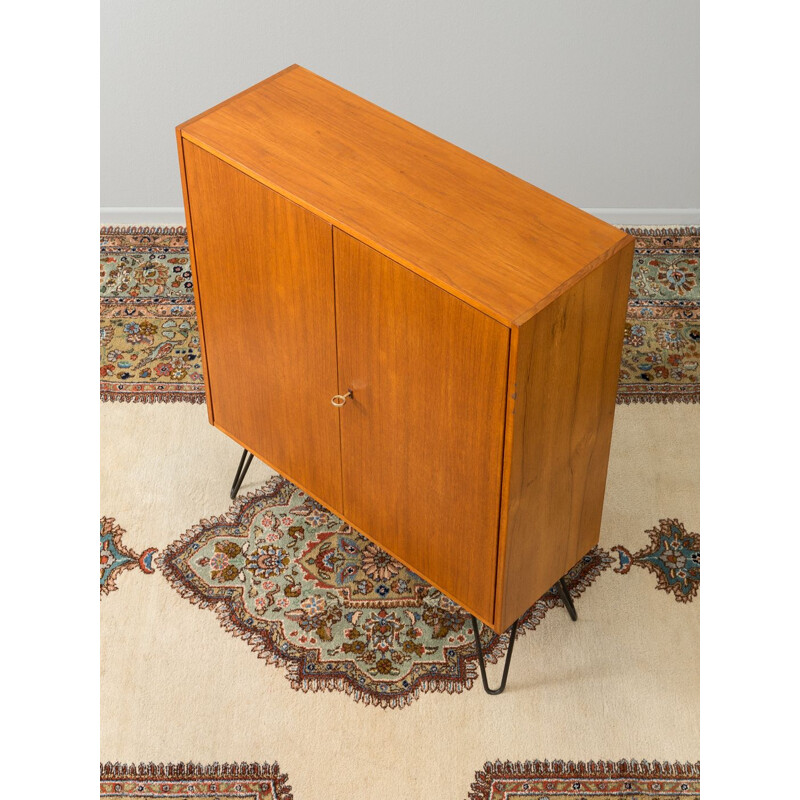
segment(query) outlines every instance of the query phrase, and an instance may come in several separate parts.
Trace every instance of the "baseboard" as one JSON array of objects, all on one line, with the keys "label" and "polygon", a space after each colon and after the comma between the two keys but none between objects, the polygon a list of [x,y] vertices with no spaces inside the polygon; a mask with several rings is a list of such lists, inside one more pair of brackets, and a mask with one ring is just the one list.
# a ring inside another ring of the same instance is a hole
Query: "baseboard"
[{"label": "baseboard", "polygon": [[183,207],[100,207],[100,226],[130,226],[167,227],[185,226],[185,213]]},{"label": "baseboard", "polygon": [[585,211],[611,224],[633,227],[644,226],[653,227],[700,226],[700,209],[694,208],[584,208]]},{"label": "baseboard", "polygon": [[[641,226],[669,227],[678,226],[695,226],[700,224],[700,210],[695,208],[651,208],[647,209],[625,208],[588,208],[584,210],[611,224],[634,227]],[[100,225],[173,226],[185,226],[185,215],[182,207],[105,207],[100,209]]]}]

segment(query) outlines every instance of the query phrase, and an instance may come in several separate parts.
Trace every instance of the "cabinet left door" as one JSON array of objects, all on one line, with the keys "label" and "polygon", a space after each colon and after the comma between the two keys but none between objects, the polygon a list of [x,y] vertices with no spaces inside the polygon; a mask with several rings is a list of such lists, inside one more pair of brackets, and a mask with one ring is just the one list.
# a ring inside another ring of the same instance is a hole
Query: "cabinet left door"
[{"label": "cabinet left door", "polygon": [[195,294],[200,322],[209,415],[214,425],[334,510],[342,508],[339,418],[330,398],[338,392],[331,225],[189,141],[182,139],[188,223],[192,242]]}]

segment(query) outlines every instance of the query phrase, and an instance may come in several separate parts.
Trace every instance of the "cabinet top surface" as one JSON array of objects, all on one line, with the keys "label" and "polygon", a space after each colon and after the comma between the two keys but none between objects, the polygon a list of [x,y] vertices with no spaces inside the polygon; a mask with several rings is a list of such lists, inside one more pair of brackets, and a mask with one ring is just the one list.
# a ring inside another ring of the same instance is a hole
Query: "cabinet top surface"
[{"label": "cabinet top surface", "polygon": [[181,135],[361,240],[502,321],[521,324],[632,238],[614,227],[304,69],[296,64],[179,126]]}]

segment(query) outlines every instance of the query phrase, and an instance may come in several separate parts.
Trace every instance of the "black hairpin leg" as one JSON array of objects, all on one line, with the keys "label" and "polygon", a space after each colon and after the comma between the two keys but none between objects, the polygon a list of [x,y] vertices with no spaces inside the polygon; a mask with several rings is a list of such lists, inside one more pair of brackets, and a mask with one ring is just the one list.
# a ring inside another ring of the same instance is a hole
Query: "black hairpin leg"
[{"label": "black hairpin leg", "polygon": [[232,500],[236,497],[253,458],[253,454],[251,453],[245,448],[243,451],[235,477],[232,486],[230,496]]},{"label": "black hairpin leg", "polygon": [[476,647],[478,655],[478,659],[483,685],[486,692],[491,695],[497,695],[503,692],[505,688],[512,654],[514,645],[518,621],[519,620],[515,620],[510,630],[509,646],[505,658],[505,662],[500,686],[496,689],[490,689],[488,683],[486,673],[484,657],[480,637],[477,620],[474,615],[471,615],[472,625]]},{"label": "black hairpin leg", "polygon": [[577,621],[577,615],[575,607],[563,577],[562,576],[557,584],[557,589],[561,599],[565,606],[572,620],[573,621]]},{"label": "black hairpin leg", "polygon": [[[505,662],[501,682],[498,688],[490,689],[488,683],[484,657],[477,620],[474,615],[470,615],[478,657],[478,661],[482,680],[485,691],[491,695],[501,694],[505,689],[514,645],[517,627],[519,619],[515,620],[510,629],[508,649],[505,658]],[[577,613],[563,576],[556,585],[560,597],[573,621],[577,621]]]}]

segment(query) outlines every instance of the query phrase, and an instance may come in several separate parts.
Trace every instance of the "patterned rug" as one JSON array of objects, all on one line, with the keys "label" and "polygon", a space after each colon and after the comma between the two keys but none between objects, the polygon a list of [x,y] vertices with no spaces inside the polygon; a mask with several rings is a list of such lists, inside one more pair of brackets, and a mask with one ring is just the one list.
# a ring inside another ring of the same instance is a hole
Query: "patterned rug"
[{"label": "patterned rug", "polygon": [[[145,402],[168,401],[204,402],[202,366],[192,287],[192,276],[185,228],[105,227],[101,229],[100,289],[101,299],[101,399]],[[617,402],[697,402],[699,398],[699,228],[660,229],[626,228],[636,239]]]},{"label": "patterned rug", "polygon": [[115,522],[113,518],[101,517],[100,522],[100,590],[101,596],[117,589],[116,580],[119,573],[138,567],[144,574],[151,574],[155,571],[152,566],[152,558],[157,551],[156,548],[148,548],[139,555],[122,543],[122,537],[124,532]]},{"label": "patterned rug", "polygon": [[[155,557],[155,564],[180,595],[201,608],[214,609],[224,630],[244,640],[258,657],[283,669],[293,689],[304,691],[342,691],[367,704],[399,709],[429,691],[457,693],[473,688],[477,673],[476,650],[468,615],[461,608],[282,477],[277,476],[259,490],[238,498],[226,514],[201,521]],[[655,587],[682,603],[692,602],[700,582],[699,534],[688,532],[677,519],[664,519],[645,533],[650,541],[635,553],[620,544],[609,551],[597,546],[570,570],[566,578],[573,599],[583,594],[610,566],[617,575],[627,575],[635,565],[655,574]],[[151,547],[140,557],[122,544],[123,531],[112,519],[102,518],[100,534],[101,594],[116,589],[116,573],[138,566],[150,574]],[[521,617],[517,637],[533,632],[549,612],[563,604],[554,586]],[[508,638],[484,626],[481,635],[487,661],[495,664],[508,648]]]},{"label": "patterned rug", "polygon": [[230,800],[237,798],[249,800],[292,800],[291,786],[287,784],[288,776],[281,773],[278,764],[213,764],[208,766],[192,764],[142,764],[138,766],[107,763],[101,766],[100,787],[100,797],[132,798],[136,797],[155,798],[170,797],[193,798],[197,800]]},{"label": "patterned rug", "polygon": [[[650,800],[676,798],[695,800],[699,797],[700,763],[672,763],[625,761],[575,762],[553,761],[499,762],[487,762],[477,773],[466,800],[547,800],[554,797],[602,800],[625,798],[632,800]],[[293,800],[292,788],[277,764],[151,764],[129,765],[107,763],[101,766],[100,797],[134,798],[190,797],[199,800],[232,800],[239,797],[248,800]]]},{"label": "patterned rug", "polygon": [[[259,461],[233,505],[226,496],[239,449],[206,423],[197,332],[184,230],[104,229],[101,296],[102,398],[101,410],[103,478],[100,529],[101,705],[101,796],[273,799],[371,797],[477,799],[546,798],[695,798],[699,796],[697,642],[700,569],[696,492],[699,298],[698,231],[638,231],[618,401],[628,406],[617,410],[600,544],[566,576],[580,619],[573,625],[552,588],[522,617],[507,692],[490,698],[481,687],[470,620],[460,608]],[[484,627],[480,636],[490,663],[503,659],[509,640]],[[603,753],[650,761],[586,761]],[[549,756],[563,761],[524,761]],[[489,682],[499,682],[495,664]]]},{"label": "patterned rug", "polygon": [[685,763],[638,762],[634,761],[576,763],[571,762],[498,762],[486,764],[483,770],[478,771],[467,800],[546,800],[557,797],[603,800],[626,797],[630,800],[654,800],[658,798],[700,798],[700,764]]},{"label": "patterned rug", "polygon": [[[526,768],[526,759],[588,760],[606,755],[671,763],[697,760],[699,551],[696,459],[697,404],[634,404],[617,409],[600,545],[566,576],[580,619],[573,624],[553,592],[548,592],[526,614],[519,632],[506,693],[496,698],[485,695],[478,675],[471,626],[460,609],[261,463],[254,463],[241,497],[232,504],[227,495],[238,448],[208,425],[204,408],[190,403],[104,403],[101,407],[103,458],[100,537],[101,747],[104,795],[267,798],[430,797],[464,800],[468,797],[604,797],[609,776],[560,774],[561,783]],[[645,784],[629,781],[611,796],[664,797],[670,790],[660,776]],[[503,659],[509,642],[484,628],[483,643],[493,660]],[[275,775],[229,771],[235,767],[279,763]],[[490,667],[490,684],[499,683],[500,663]]]}]

